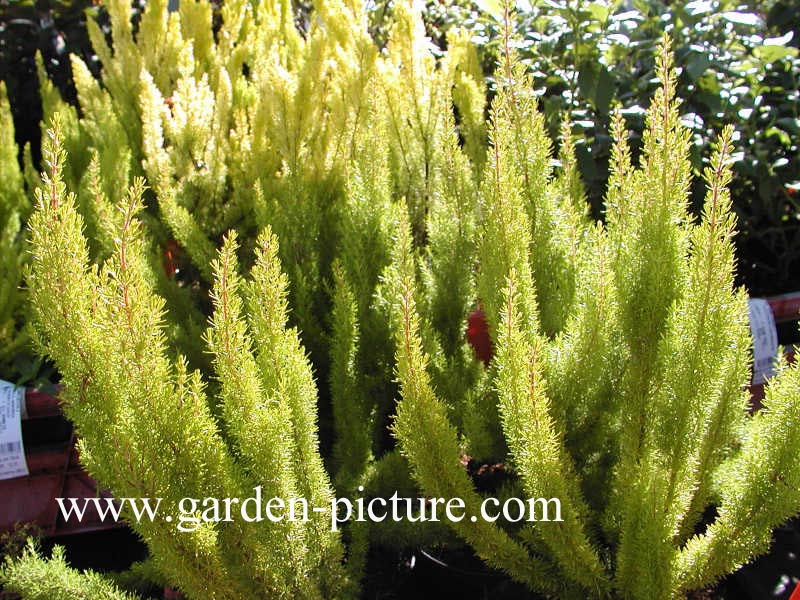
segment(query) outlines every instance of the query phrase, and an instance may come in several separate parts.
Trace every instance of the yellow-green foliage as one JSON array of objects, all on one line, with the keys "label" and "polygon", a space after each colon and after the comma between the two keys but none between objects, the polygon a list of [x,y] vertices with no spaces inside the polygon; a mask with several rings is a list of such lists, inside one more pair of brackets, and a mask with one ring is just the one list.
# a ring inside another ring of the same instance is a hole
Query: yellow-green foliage
[{"label": "yellow-green foliage", "polygon": [[23,224],[30,211],[30,203],[25,191],[24,182],[18,160],[18,149],[14,136],[14,128],[4,83],[0,82],[0,370],[6,371],[6,364],[25,348],[26,336],[20,332],[22,324],[22,296],[20,288],[22,283],[22,267],[24,260],[24,237]]},{"label": "yellow-green foliage", "polygon": [[[800,422],[793,408],[798,369],[787,369],[773,382],[767,409],[749,418],[746,391],[750,346],[745,293],[734,288],[733,217],[726,187],[730,180],[731,129],[725,129],[705,175],[708,193],[701,217],[693,220],[686,207],[689,182],[687,133],[679,124],[669,46],[665,39],[658,59],[661,86],[650,107],[643,155],[639,166],[631,165],[623,121],[617,117],[605,224],[590,225],[585,216],[568,143],[562,148],[560,173],[551,177],[540,167],[549,163],[548,143],[535,133],[541,119],[508,48],[497,75],[501,85],[492,107],[491,146],[480,193],[478,268],[477,288],[497,347],[488,373],[493,380],[497,414],[510,461],[517,473],[516,494],[531,498],[560,498],[563,522],[530,522],[517,531],[530,558],[522,563],[516,541],[496,538],[505,530],[465,520],[452,526],[487,561],[540,592],[558,597],[670,599],[710,584],[767,548],[771,529],[800,509],[795,481],[800,475],[800,462],[786,448]],[[386,278],[394,284],[398,376],[402,392],[394,429],[420,487],[431,496],[450,493],[468,499],[467,515],[477,515],[471,482],[464,478],[459,458],[472,440],[458,441],[458,431],[442,400],[448,393],[431,386],[430,365],[437,361],[426,341],[427,316],[418,289],[426,280],[415,275],[416,252],[401,241]],[[713,503],[720,515],[703,534],[694,533],[702,512]]]},{"label": "yellow-green foliage", "polygon": [[[63,156],[56,121],[46,156],[50,169],[37,193],[37,210],[31,220],[33,254],[28,279],[39,342],[54,360],[63,376],[65,409],[81,434],[81,459],[91,473],[123,497],[160,497],[175,508],[183,497],[247,498],[259,484],[284,497],[306,497],[312,506],[324,506],[331,493],[317,450],[313,378],[295,331],[285,329],[285,279],[279,272],[274,237],[264,234],[255,266],[248,315],[258,351],[252,355],[241,314],[232,238],[225,244],[216,263],[215,313],[209,339],[220,384],[219,402],[227,423],[228,440],[218,431],[199,372],[188,372],[183,358],[169,359],[163,324],[163,302],[149,282],[140,220],[142,183],[137,179],[129,190],[115,237],[116,252],[100,266],[91,265],[73,195],[67,193],[61,176]],[[159,571],[193,598],[322,597],[341,595],[347,584],[341,571],[341,548],[327,516],[314,513],[308,523],[282,525],[299,530],[290,535],[281,528],[239,520],[217,524],[202,523],[192,532],[181,532],[162,515],[155,521],[140,521],[132,526],[146,541]],[[272,490],[276,472],[279,489]]]},{"label": "yellow-green foliage", "polygon": [[5,564],[0,566],[0,582],[6,592],[19,594],[30,600],[57,600],[67,598],[103,598],[109,600],[134,600],[138,597],[123,591],[110,580],[95,572],[80,572],[68,567],[64,555],[64,547],[56,546],[50,558],[46,559],[40,556],[38,548],[30,541],[18,560],[6,559]]},{"label": "yellow-green foliage", "polygon": [[[91,474],[122,497],[244,497],[260,484],[265,496],[302,496],[317,507],[364,486],[366,496],[420,495],[463,499],[471,516],[484,500],[463,466],[469,457],[508,463],[513,475],[497,496],[560,498],[563,521],[513,525],[466,518],[442,536],[441,524],[352,524],[341,538],[323,514],[301,523],[209,522],[186,534],[162,520],[133,525],[149,546],[154,568],[191,598],[346,597],[356,595],[369,544],[461,539],[491,566],[552,597],[669,599],[710,583],[765,548],[771,528],[798,511],[800,464],[790,444],[800,423],[793,401],[799,370],[787,368],[772,385],[765,412],[749,418],[744,391],[750,356],[744,291],[734,289],[733,220],[728,196],[730,131],[724,132],[706,175],[708,198],[699,220],[688,214],[688,137],[678,118],[668,43],[660,50],[658,90],[648,114],[642,161],[633,166],[621,116],[613,124],[614,147],[604,223],[590,222],[569,136],[565,134],[556,165],[531,86],[507,43],[495,78],[499,85],[486,123],[484,85],[468,38],[456,34],[440,58],[431,51],[418,14],[409,3],[398,3],[387,49],[379,50],[369,36],[361,2],[337,0],[316,3],[306,35],[296,31],[290,3],[239,1],[224,2],[216,32],[208,2],[181,2],[180,12],[167,13],[165,1],[148,3],[134,37],[127,1],[109,1],[113,45],[90,23],[91,38],[105,69],[99,83],[73,58],[81,114],[61,102],[51,85],[42,87],[49,126],[44,179],[30,223],[31,261],[27,279],[38,346],[54,360],[65,382],[65,406],[81,437],[81,458]],[[468,313],[482,308],[495,352],[488,366],[476,359],[463,334]],[[173,237],[194,265],[178,278],[163,272],[162,254]],[[703,535],[694,535],[699,516],[714,503],[720,514]]]}]

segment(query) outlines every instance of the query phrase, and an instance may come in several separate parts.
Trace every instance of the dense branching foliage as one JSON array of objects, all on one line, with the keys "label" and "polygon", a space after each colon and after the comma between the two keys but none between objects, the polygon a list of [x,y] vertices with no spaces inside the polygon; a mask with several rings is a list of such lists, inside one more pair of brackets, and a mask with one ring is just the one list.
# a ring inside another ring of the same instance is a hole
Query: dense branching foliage
[{"label": "dense branching foliage", "polygon": [[3,183],[0,193],[0,282],[0,347],[0,361],[5,362],[17,352],[20,345],[17,339],[17,313],[19,306],[17,289],[21,281],[21,230],[30,204],[25,193],[23,180],[17,160],[14,138],[14,130],[4,86],[0,85],[0,143],[0,178]]},{"label": "dense branching foliage", "polygon": [[[548,597],[669,599],[708,585],[767,548],[771,529],[800,510],[800,464],[790,445],[800,425],[794,399],[800,381],[797,367],[783,367],[768,391],[765,409],[750,417],[745,390],[750,358],[745,291],[736,288],[730,184],[731,129],[724,129],[705,175],[706,199],[699,220],[689,213],[690,136],[680,121],[669,39],[664,38],[657,57],[659,88],[647,113],[641,159],[632,161],[623,115],[614,116],[612,164],[602,224],[591,220],[569,135],[556,157],[530,81],[515,53],[507,7],[496,94],[485,120],[485,89],[467,36],[452,34],[448,52],[438,58],[427,43],[419,13],[398,3],[385,52],[375,47],[360,2],[320,2],[304,36],[297,31],[289,7],[275,2],[225,2],[217,30],[205,2],[182,2],[180,12],[168,13],[164,2],[149,2],[134,35],[127,1],[109,2],[113,45],[91,24],[92,40],[104,66],[101,82],[73,58],[80,112],[64,103],[54,88],[42,83],[47,116],[44,173],[36,188],[26,281],[31,321],[39,350],[53,359],[64,381],[64,409],[78,430],[83,465],[119,497],[157,497],[173,508],[185,498],[303,497],[311,507],[330,507],[303,520],[213,519],[213,509],[200,506],[187,532],[161,514],[153,520],[127,517],[150,549],[150,569],[190,598],[357,597],[370,545],[466,543],[489,565]],[[410,520],[330,526],[333,497],[400,497],[459,498],[468,516],[448,522]],[[538,517],[523,523],[482,517],[486,496],[525,499]],[[16,585],[25,569],[57,568],[65,587],[80,580],[30,553],[6,566],[1,578],[32,599],[37,588]],[[501,488],[481,489],[465,467],[471,461],[503,463],[511,473]],[[487,350],[478,359],[463,334],[469,319],[487,327]],[[701,520],[712,505],[718,516]]]},{"label": "dense branching foliage", "polygon": [[46,378],[46,370],[41,368],[41,362],[30,351],[28,343],[30,337],[24,326],[24,295],[21,289],[23,276],[22,270],[26,259],[24,232],[25,223],[30,213],[32,204],[25,190],[25,178],[18,162],[17,146],[14,139],[15,130],[4,85],[0,81],[0,183],[0,272],[0,377],[22,384],[38,381],[40,377]]},{"label": "dense branching foliage", "polygon": [[[562,499],[563,523],[539,522],[518,533],[533,551],[524,569],[510,556],[511,542],[495,543],[475,525],[462,533],[483,557],[544,593],[551,593],[554,580],[562,583],[555,595],[616,596],[630,598],[670,598],[711,582],[767,545],[767,530],[796,511],[777,509],[791,493],[782,483],[754,513],[741,512],[740,495],[762,476],[744,466],[757,454],[769,464],[775,483],[786,481],[798,467],[782,455],[782,441],[767,445],[759,431],[762,419],[786,426],[794,421],[777,408],[792,397],[775,385],[771,394],[775,407],[748,418],[743,388],[748,378],[749,340],[744,292],[734,289],[733,222],[729,198],[731,130],[726,128],[705,175],[707,194],[702,218],[696,223],[687,211],[690,178],[688,132],[681,126],[675,100],[675,78],[665,46],[659,62],[660,88],[648,112],[641,164],[632,166],[622,118],[615,119],[613,170],[606,197],[606,225],[594,226],[579,216],[558,221],[574,224],[574,234],[550,241],[566,253],[567,265],[553,292],[534,268],[536,253],[548,253],[548,243],[535,242],[536,219],[556,197],[569,215],[570,191],[556,177],[530,195],[527,211],[520,194],[528,188],[525,168],[537,164],[530,145],[514,146],[513,138],[528,123],[503,118],[526,103],[524,79],[507,69],[493,106],[491,159],[480,196],[484,233],[481,243],[493,249],[480,255],[479,290],[498,349],[490,369],[502,430],[524,497]],[[400,298],[397,353],[402,396],[395,430],[420,485],[431,496],[453,491],[442,486],[459,472],[457,437],[427,376],[420,311],[416,307],[412,259],[395,257]],[[566,306],[564,322],[548,326],[544,307],[555,300]],[[719,516],[702,535],[695,529],[702,512],[711,504],[718,505]],[[797,372],[792,368],[782,374],[789,386]],[[565,288],[575,290],[573,298],[559,297]],[[431,449],[430,439],[441,439],[443,446]],[[425,414],[424,423],[412,417]]]},{"label": "dense branching foliage", "polygon": [[[535,2],[520,1],[512,25],[518,34],[517,50],[542,98],[542,109],[550,134],[555,137],[566,120],[578,138],[577,159],[593,210],[599,215],[607,179],[612,139],[606,134],[616,106],[620,106],[631,130],[632,151],[638,153],[645,126],[645,110],[656,85],[654,48],[665,31],[673,39],[682,120],[691,132],[691,165],[697,176],[690,196],[696,213],[701,209],[704,190],[700,176],[709,159],[716,133],[726,124],[734,125],[733,177],[730,186],[740,232],[736,242],[741,261],[737,278],[759,296],[797,289],[798,184],[798,83],[800,79],[800,5],[795,1],[714,0],[678,3],[659,0],[640,2],[602,2],[562,0]],[[455,27],[472,29],[487,74],[493,70],[493,57],[499,54],[503,38],[502,3],[491,0],[460,0],[452,2],[430,2],[427,20],[431,34],[443,40],[446,32]]]},{"label": "dense branching foliage", "polygon": [[39,550],[33,543],[29,543],[20,558],[14,562],[10,561],[0,568],[0,580],[8,593],[20,594],[32,600],[51,600],[55,598],[104,598],[110,600],[133,600],[137,597],[122,590],[110,580],[94,572],[80,572],[70,568],[66,563],[63,547],[56,547],[51,557],[45,558],[39,554]]},{"label": "dense branching foliage", "polygon": [[[715,133],[726,123],[735,124],[732,198],[740,229],[736,244],[741,261],[737,277],[759,296],[797,289],[797,239],[798,133],[797,89],[800,78],[799,31],[800,7],[796,1],[771,0],[764,2],[721,0],[678,3],[655,0],[631,3],[553,0],[544,4],[519,0],[513,26],[519,35],[518,50],[542,99],[542,109],[551,136],[558,136],[564,121],[569,122],[577,139],[576,157],[595,216],[600,214],[611,146],[607,131],[616,103],[621,104],[631,130],[633,151],[638,154],[646,107],[655,85],[653,51],[664,30],[673,37],[684,123],[692,130],[691,162],[696,175],[691,198],[695,209],[701,209],[703,192],[700,175],[707,163]],[[36,3],[26,0],[6,6],[7,26],[0,29],[0,76],[9,87],[19,140],[39,139],[35,131],[41,114],[36,90],[34,51],[41,50],[48,73],[70,102],[76,98],[68,52],[80,55],[95,75],[101,67],[86,34],[86,21],[97,19],[105,36],[112,35],[108,15],[102,5],[85,1]],[[467,29],[478,46],[473,65],[491,78],[502,35],[501,3],[491,0],[427,1],[423,15],[426,30],[439,48],[448,48],[448,36],[454,29]],[[369,33],[381,49],[385,47],[391,29],[393,2],[367,2],[366,7]],[[308,2],[292,2],[294,23],[306,33],[315,19],[314,8]],[[221,21],[220,1],[210,0],[216,25]],[[145,1],[134,2],[133,19],[137,24]],[[35,142],[32,153],[38,165],[39,151]]]}]

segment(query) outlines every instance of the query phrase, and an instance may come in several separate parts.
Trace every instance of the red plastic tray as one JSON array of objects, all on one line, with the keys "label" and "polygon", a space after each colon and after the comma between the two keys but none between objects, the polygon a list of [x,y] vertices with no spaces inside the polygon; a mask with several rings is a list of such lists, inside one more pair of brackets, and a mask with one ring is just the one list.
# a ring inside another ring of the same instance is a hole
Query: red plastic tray
[{"label": "red plastic tray", "polygon": [[766,299],[772,310],[774,318],[776,323],[797,320],[800,318],[800,292],[794,292],[767,298]]},{"label": "red plastic tray", "polygon": [[[0,481],[0,532],[11,530],[19,524],[34,523],[46,536],[65,535],[117,528],[125,525],[111,521],[102,522],[91,502],[80,522],[75,518],[65,521],[59,510],[56,498],[82,498],[110,497],[109,493],[98,490],[97,485],[83,470],[78,460],[74,433],[57,443],[39,447],[26,445],[26,460],[30,475]],[[59,402],[55,396],[35,390],[26,390],[27,427],[46,427],[51,423],[45,418],[60,417]]]}]

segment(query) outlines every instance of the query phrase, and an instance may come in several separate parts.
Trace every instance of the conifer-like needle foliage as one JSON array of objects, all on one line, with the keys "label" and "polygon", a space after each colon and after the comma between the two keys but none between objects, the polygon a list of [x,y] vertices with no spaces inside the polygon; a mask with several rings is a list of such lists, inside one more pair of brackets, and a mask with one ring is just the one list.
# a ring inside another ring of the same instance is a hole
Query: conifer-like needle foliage
[{"label": "conifer-like needle foliage", "polygon": [[[747,400],[750,348],[745,291],[734,287],[733,217],[729,198],[731,129],[723,130],[705,173],[707,196],[700,216],[689,214],[689,138],[678,117],[669,40],[659,49],[659,86],[648,113],[641,160],[633,165],[623,118],[617,114],[604,218],[595,224],[589,217],[567,127],[556,157],[528,77],[516,59],[508,25],[488,121],[484,118],[485,88],[467,35],[452,34],[447,51],[433,52],[415,7],[399,2],[387,48],[379,49],[369,36],[362,2],[335,0],[315,3],[308,32],[297,31],[290,2],[225,1],[215,30],[208,2],[183,2],[170,14],[165,0],[149,2],[134,29],[127,0],[109,1],[112,45],[94,22],[88,26],[104,71],[99,83],[74,59],[80,112],[43,82],[46,118],[43,176],[36,186],[25,261],[20,228],[29,208],[18,166],[0,146],[0,250],[13,280],[26,260],[30,326],[40,352],[52,358],[62,378],[64,409],[80,436],[80,458],[90,474],[119,497],[163,499],[155,520],[126,517],[151,550],[148,568],[192,599],[355,598],[374,545],[400,549],[441,544],[470,546],[486,563],[547,597],[667,600],[709,585],[767,548],[772,528],[800,510],[800,458],[792,444],[800,435],[800,367],[784,367],[770,384],[764,409],[751,417]],[[423,523],[417,503],[404,519],[331,525],[331,500],[358,494],[366,501],[393,496],[463,501],[464,519]],[[251,521],[208,504],[191,508],[180,529],[165,517],[185,498],[249,498],[258,488],[263,500],[302,498],[310,508],[307,519]],[[59,553],[49,564],[31,551],[0,574],[27,598],[42,597],[24,573],[54,572],[65,584],[124,598],[106,581],[68,571]],[[473,480],[466,465],[500,464],[506,476],[501,486]],[[0,336],[21,311],[0,301]],[[508,498],[519,498],[523,520],[498,507]],[[465,337],[466,324],[482,345],[480,360]],[[0,123],[8,109],[0,94]]]},{"label": "conifer-like needle foliage", "polygon": [[21,332],[23,306],[21,288],[24,257],[24,222],[30,211],[31,203],[25,192],[23,175],[18,161],[17,148],[14,137],[14,127],[4,82],[0,82],[0,371],[7,379],[16,374],[11,366],[18,353],[24,351],[28,336]]},{"label": "conifer-like needle foliage", "polygon": [[69,567],[64,556],[64,547],[56,546],[50,558],[46,559],[39,554],[39,549],[30,541],[21,556],[15,561],[8,560],[4,565],[0,565],[0,582],[5,592],[19,594],[31,600],[56,600],[62,598],[101,598],[107,600],[137,600],[138,596],[124,592],[109,579],[97,573],[91,572],[80,572]]},{"label": "conifer-like needle foliage", "polygon": [[[515,143],[515,134],[539,120],[509,49],[497,77],[502,84],[492,108],[490,159],[483,180],[478,290],[497,346],[489,368],[509,459],[517,474],[516,493],[531,499],[560,499],[560,521],[542,517],[516,531],[530,557],[527,568],[519,567],[519,556],[501,555],[479,523],[459,523],[455,528],[485,560],[542,593],[562,597],[669,599],[708,585],[767,548],[771,529],[800,509],[792,481],[800,475],[800,461],[785,448],[799,422],[793,410],[797,368],[786,369],[772,384],[767,408],[751,418],[746,409],[750,343],[745,292],[734,288],[733,217],[726,185],[730,182],[731,128],[724,130],[705,174],[708,195],[699,220],[688,214],[688,138],[678,119],[668,39],[660,47],[660,87],[649,110],[644,154],[638,167],[631,164],[623,121],[617,116],[613,133],[616,137],[604,224],[590,225],[582,216],[565,159],[562,173],[533,186],[529,168],[542,162],[530,146]],[[435,497],[459,473],[457,435],[426,373],[425,340],[414,298],[413,258],[397,253],[392,273],[399,291],[397,352],[401,397],[395,431],[422,490]],[[562,237],[550,226],[547,243],[537,240],[538,221],[553,210],[561,211],[560,223],[570,223],[571,233]],[[704,510],[716,505],[719,517],[698,529]],[[555,289],[551,281],[560,264],[569,265]],[[503,541],[504,552],[517,547]],[[563,316],[555,318],[553,301]]]},{"label": "conifer-like needle foliage", "polygon": [[[163,300],[155,294],[147,276],[140,221],[142,182],[137,179],[119,208],[122,214],[116,234],[116,253],[100,266],[91,266],[74,197],[66,192],[62,177],[64,155],[57,120],[45,156],[49,169],[37,194],[37,209],[31,220],[32,258],[28,278],[38,340],[56,363],[65,383],[64,407],[81,437],[81,458],[87,469],[119,496],[159,498],[177,508],[182,498],[248,498],[261,485],[265,497],[306,498],[311,506],[324,506],[331,493],[318,453],[314,404],[316,394],[310,367],[294,331],[286,330],[285,281],[276,258],[277,242],[267,230],[261,238],[248,294],[249,331],[243,313],[233,235],[226,240],[214,265],[215,276],[213,325],[208,336],[219,383],[217,404],[226,420],[226,431],[218,429],[200,373],[188,371],[183,357],[169,357],[163,327]],[[263,524],[238,519],[216,523],[198,520],[194,526],[178,530],[170,514],[131,523],[147,543],[159,571],[193,598],[332,597],[344,593],[348,585],[342,569],[340,544],[325,515],[313,513],[307,523]]]}]

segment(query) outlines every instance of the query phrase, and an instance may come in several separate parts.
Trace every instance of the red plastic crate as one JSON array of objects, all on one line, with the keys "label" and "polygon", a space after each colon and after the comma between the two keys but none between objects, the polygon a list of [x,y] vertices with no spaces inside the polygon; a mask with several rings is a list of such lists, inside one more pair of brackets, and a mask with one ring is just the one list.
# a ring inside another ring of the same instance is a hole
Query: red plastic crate
[{"label": "red plastic crate", "polygon": [[[66,535],[124,527],[122,523],[101,520],[94,506],[90,503],[81,522],[74,518],[66,522],[60,513],[56,498],[79,498],[112,497],[106,492],[100,491],[95,483],[83,470],[79,462],[75,444],[75,436],[70,432],[63,439],[41,445],[27,443],[25,433],[23,437],[29,476],[0,480],[0,532],[14,529],[18,524],[33,523],[47,536]],[[59,401],[55,396],[35,390],[26,390],[27,415],[24,421],[25,431],[51,428],[55,419],[65,422],[59,408]]]},{"label": "red plastic crate", "polygon": [[800,292],[793,292],[787,294],[766,298],[771,308],[776,323],[792,321],[796,321],[800,316]]}]

